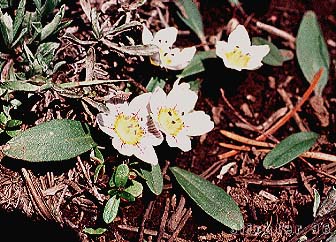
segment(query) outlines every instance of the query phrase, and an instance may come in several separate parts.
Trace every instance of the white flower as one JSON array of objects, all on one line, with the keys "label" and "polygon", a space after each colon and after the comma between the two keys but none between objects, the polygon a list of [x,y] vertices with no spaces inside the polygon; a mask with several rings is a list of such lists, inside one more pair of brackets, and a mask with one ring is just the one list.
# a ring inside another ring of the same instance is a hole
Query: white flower
[{"label": "white flower", "polygon": [[190,62],[194,55],[196,51],[196,47],[190,47],[182,49],[176,48],[171,48],[176,40],[178,30],[174,27],[169,27],[159,30],[154,36],[147,27],[143,24],[142,40],[143,44],[151,44],[155,45],[159,48],[159,52],[151,56],[150,60],[152,64],[158,66],[173,70],[180,70],[185,68]]},{"label": "white flower", "polygon": [[216,44],[216,53],[219,57],[223,59],[224,64],[227,68],[231,68],[240,71],[243,69],[252,70],[256,69],[262,66],[262,59],[267,55],[270,50],[269,45],[251,45],[250,39],[246,30],[243,25],[238,25],[230,34],[228,38],[228,42],[222,41],[218,41]]},{"label": "white flower", "polygon": [[165,134],[168,145],[172,147],[177,147],[184,151],[189,151],[191,148],[191,143],[190,136],[198,136],[208,132],[213,129],[214,125],[209,116],[202,111],[195,111],[194,109],[197,99],[197,94],[190,89],[190,85],[186,83],[178,84],[177,80],[168,95],[159,87],[155,89],[150,100],[150,107],[153,119],[159,130],[160,130]]},{"label": "white flower", "polygon": [[155,135],[148,130],[148,122],[149,116],[147,107],[150,99],[151,93],[145,93],[136,97],[129,103],[116,104],[108,103],[107,106],[110,112],[106,113],[98,113],[97,118],[98,124],[101,130],[112,137],[112,145],[122,154],[128,156],[134,155],[138,158],[150,164],[157,164],[158,160],[153,146],[159,145],[163,140],[162,136]]}]

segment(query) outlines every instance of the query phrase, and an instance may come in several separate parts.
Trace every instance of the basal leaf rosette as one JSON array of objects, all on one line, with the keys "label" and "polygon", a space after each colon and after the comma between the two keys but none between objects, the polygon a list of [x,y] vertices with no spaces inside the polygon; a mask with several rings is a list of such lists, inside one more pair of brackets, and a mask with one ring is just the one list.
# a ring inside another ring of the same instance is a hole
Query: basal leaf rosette
[{"label": "basal leaf rosette", "polygon": [[143,44],[153,44],[159,48],[159,52],[155,54],[150,57],[151,64],[164,68],[172,70],[181,70],[185,68],[189,64],[196,52],[196,46],[181,49],[179,48],[172,48],[172,47],[176,40],[178,31],[175,27],[168,27],[160,30],[153,35],[149,29],[143,24],[142,40]]},{"label": "basal leaf rosette", "polygon": [[269,45],[252,45],[247,31],[243,25],[238,25],[230,34],[228,38],[228,42],[224,41],[218,41],[216,44],[216,55],[223,59],[224,65],[228,68],[234,69],[240,71],[243,69],[252,70],[259,69],[262,65],[262,59],[267,55],[270,50]]},{"label": "basal leaf rosette", "polygon": [[173,147],[177,147],[184,151],[188,151],[191,150],[191,143],[190,136],[198,136],[206,133],[213,129],[214,123],[210,120],[210,116],[201,111],[195,111],[194,108],[198,97],[196,93],[190,89],[190,85],[187,83],[183,83],[179,84],[177,80],[174,85],[171,91],[167,94],[159,87],[155,89],[150,100],[150,108],[152,113],[152,117],[158,129],[164,133],[169,146]]},{"label": "basal leaf rosette", "polygon": [[163,140],[162,136],[155,135],[149,131],[148,120],[149,116],[147,108],[151,94],[149,92],[135,97],[130,103],[124,102],[126,103],[116,104],[108,103],[107,106],[110,112],[97,114],[97,121],[101,130],[112,137],[112,144],[114,148],[118,150],[119,153],[126,156],[135,156],[143,161],[154,165],[158,163],[158,159],[153,146],[159,145]]}]

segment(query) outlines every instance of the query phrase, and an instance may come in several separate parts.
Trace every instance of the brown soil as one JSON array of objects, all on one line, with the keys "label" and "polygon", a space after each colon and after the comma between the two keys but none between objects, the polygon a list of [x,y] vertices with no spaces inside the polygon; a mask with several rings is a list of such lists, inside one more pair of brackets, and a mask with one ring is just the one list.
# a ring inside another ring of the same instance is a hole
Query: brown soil
[{"label": "brown soil", "polygon": [[[176,231],[172,218],[187,219],[174,241],[288,241],[304,228],[312,225],[314,218],[312,212],[313,203],[312,188],[316,189],[324,199],[327,193],[335,183],[336,165],[330,162],[308,159],[314,169],[298,159],[278,170],[266,170],[262,165],[264,154],[252,151],[243,151],[221,163],[235,162],[234,167],[221,179],[217,179],[221,166],[211,167],[220,160],[217,156],[231,150],[220,146],[220,142],[239,144],[220,134],[221,129],[252,138],[258,137],[259,133],[238,126],[243,121],[235,114],[238,113],[254,126],[262,125],[269,117],[287,104],[279,94],[279,87],[288,81],[284,88],[294,106],[309,86],[300,70],[296,59],[285,62],[282,67],[264,66],[258,70],[238,72],[226,69],[219,58],[205,61],[206,71],[187,80],[198,79],[202,82],[196,109],[204,110],[216,121],[215,129],[203,137],[193,138],[193,150],[185,153],[169,148],[164,144],[157,149],[161,167],[166,171],[164,192],[159,196],[154,196],[146,189],[142,197],[131,203],[122,201],[117,219],[107,226],[108,231],[99,236],[88,236],[81,231],[86,227],[105,227],[102,217],[103,204],[96,198],[85,176],[86,172],[92,176],[96,165],[89,158],[88,154],[67,163],[37,164],[32,165],[3,158],[0,165],[0,218],[2,237],[12,241],[138,241],[142,238],[148,241],[157,241],[157,233],[164,233],[162,240],[166,241]],[[198,1],[208,39],[222,31],[222,38],[227,39],[225,26],[233,16],[246,26],[251,36],[270,38],[279,48],[290,49],[286,41],[256,28],[250,17],[283,30],[295,36],[304,12],[311,9],[316,12],[326,40],[336,41],[335,0],[284,1],[241,1],[246,15],[226,1],[206,1]],[[212,172],[207,179],[227,191],[239,206],[243,214],[245,226],[242,231],[233,231],[215,221],[194,204],[180,188],[167,168],[175,165],[199,174]],[[309,130],[319,133],[321,137],[313,150],[336,155],[335,137],[336,127],[335,65],[336,47],[333,43],[328,45],[331,61],[329,80],[323,94],[324,103],[329,113],[329,124],[324,128],[308,101],[304,105],[298,113],[304,126]],[[108,73],[108,78],[129,78],[145,86],[149,79],[154,75],[166,78],[168,90],[174,80],[176,72],[166,72],[149,64],[148,60],[119,55],[111,51],[106,53],[98,46],[97,59]],[[79,120],[85,120],[94,126],[94,120],[84,110],[78,101],[55,96],[51,93],[35,97],[23,106],[26,112],[18,111],[15,115],[21,118],[29,126],[48,117],[75,117]],[[53,79],[58,82],[75,81],[83,78],[85,70],[75,73],[72,64],[84,58],[87,48],[81,48],[62,39],[64,50],[57,55],[69,63]],[[80,26],[75,35],[82,39],[90,38],[90,27],[82,21],[79,1],[67,3],[67,17],[74,20],[72,26]],[[311,242],[325,239],[335,227],[335,220],[326,218],[317,229],[305,233]],[[189,30],[176,16],[175,4],[165,2],[161,10],[165,14],[169,11],[169,24],[178,26],[182,30]],[[275,133],[274,137],[280,140],[300,130],[297,123],[292,119]],[[188,34],[179,36],[178,44],[182,46],[199,45],[196,35]],[[148,1],[138,14],[145,20],[155,9],[157,1]],[[115,154],[107,145],[104,154],[108,164],[107,175],[115,160]],[[95,185],[103,195],[106,190],[108,176],[102,176]],[[98,134],[100,144],[109,144],[109,138]],[[152,28],[161,28],[157,15],[152,22]],[[116,19],[122,14],[113,8],[109,14]],[[230,108],[221,95],[221,88],[236,113]],[[60,210],[43,213],[43,207],[55,208]],[[35,104],[40,106],[40,112],[29,112]],[[168,220],[168,225],[160,229],[161,220]],[[35,193],[41,198],[40,203],[31,195]],[[34,182],[32,189],[26,180]],[[168,218],[163,218],[165,209],[168,213]],[[252,115],[242,109],[244,105]],[[329,177],[318,172],[323,170]],[[190,218],[185,215],[192,210]],[[140,30],[133,34],[139,37]]]}]

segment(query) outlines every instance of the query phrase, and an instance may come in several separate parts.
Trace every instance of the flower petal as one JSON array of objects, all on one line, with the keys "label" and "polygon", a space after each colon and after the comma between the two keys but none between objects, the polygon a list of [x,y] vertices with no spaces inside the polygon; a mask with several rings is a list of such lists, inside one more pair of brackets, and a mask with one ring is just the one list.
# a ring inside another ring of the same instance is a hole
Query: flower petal
[{"label": "flower petal", "polygon": [[210,120],[210,116],[206,114],[202,111],[195,111],[185,115],[184,120],[184,124],[186,125],[185,132],[187,135],[192,136],[197,136],[202,135],[210,131],[214,128],[214,123]]},{"label": "flower petal", "polygon": [[153,114],[154,121],[156,121],[158,113],[161,107],[165,105],[166,103],[167,96],[165,92],[164,92],[162,88],[158,87],[157,87],[152,94],[151,98],[150,99],[150,109]]},{"label": "flower petal", "polygon": [[229,35],[228,40],[228,44],[232,46],[239,46],[243,51],[249,48],[251,45],[250,39],[247,31],[243,25],[238,25]]},{"label": "flower petal", "polygon": [[134,151],[134,155],[138,158],[142,160],[147,163],[154,165],[158,164],[158,159],[155,151],[153,147],[154,146],[140,146],[135,149]]},{"label": "flower petal", "polygon": [[115,116],[114,115],[99,113],[96,118],[96,120],[98,124],[100,129],[107,134],[112,137],[115,137],[116,135],[112,128],[114,124],[115,118]]},{"label": "flower petal", "polygon": [[153,35],[149,29],[147,28],[145,24],[143,24],[142,38],[142,42],[144,45],[151,44],[153,40]]},{"label": "flower petal", "polygon": [[189,112],[193,110],[196,104],[198,98],[197,93],[191,90],[190,91],[190,86],[188,83],[184,83],[178,84],[176,81],[171,91],[168,93],[167,98],[167,104],[166,102],[167,107],[174,107],[181,112],[185,112],[185,113]]},{"label": "flower petal", "polygon": [[129,104],[129,108],[131,113],[138,113],[141,111],[143,111],[142,115],[146,115],[144,116],[146,117],[148,113],[147,112],[147,106],[149,103],[150,98],[152,94],[153,93],[144,93],[140,95],[135,97]]},{"label": "flower petal", "polygon": [[181,150],[185,152],[191,150],[191,141],[189,137],[187,135],[183,134],[179,134],[178,136],[174,136],[174,137],[170,135],[166,135],[166,140],[169,146],[172,147],[177,147],[181,149]]},{"label": "flower petal", "polygon": [[121,138],[116,137],[112,139],[112,144],[115,149],[119,151],[118,152],[122,154],[122,155],[129,156],[133,155],[136,148],[132,145],[125,144],[119,139]]},{"label": "flower petal", "polygon": [[250,51],[249,52],[251,56],[251,57],[256,59],[261,60],[269,53],[270,49],[271,48],[267,45],[254,45],[250,47]]},{"label": "flower petal", "polygon": [[168,27],[158,31],[154,36],[153,40],[153,44],[165,50],[168,50],[173,44],[176,40],[178,31],[175,27]]},{"label": "flower petal", "polygon": [[218,56],[223,59],[224,58],[226,58],[224,54],[233,50],[233,46],[229,46],[227,42],[223,41],[217,41],[215,47],[217,57]]},{"label": "flower petal", "polygon": [[185,68],[190,62],[194,56],[196,51],[196,47],[192,46],[194,47],[191,47],[185,48],[181,50],[177,48],[175,48],[163,54],[165,54],[165,55],[162,61],[161,65],[166,68],[168,69],[175,70],[181,70]]}]

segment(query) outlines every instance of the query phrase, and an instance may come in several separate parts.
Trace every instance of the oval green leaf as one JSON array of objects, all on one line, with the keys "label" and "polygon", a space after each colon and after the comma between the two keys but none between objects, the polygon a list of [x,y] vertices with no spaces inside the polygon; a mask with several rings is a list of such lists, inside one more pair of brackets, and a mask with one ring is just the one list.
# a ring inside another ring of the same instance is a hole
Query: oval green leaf
[{"label": "oval green leaf", "polygon": [[107,231],[107,229],[105,228],[99,228],[95,229],[91,228],[85,228],[84,227],[83,232],[91,235],[100,235]]},{"label": "oval green leaf", "polygon": [[116,187],[124,187],[126,184],[128,180],[129,172],[129,167],[125,164],[120,164],[116,169],[114,176],[114,183]]},{"label": "oval green leaf", "polygon": [[304,16],[300,24],[296,40],[296,53],[299,65],[304,75],[308,82],[312,81],[314,76],[319,70],[322,66],[324,68],[324,72],[314,92],[321,97],[324,88],[328,80],[330,60],[329,53],[315,13],[312,11],[307,11]]},{"label": "oval green leaf", "polygon": [[109,199],[104,208],[103,214],[103,218],[104,222],[108,224],[110,223],[116,218],[119,207],[120,202],[120,198],[116,198],[118,197],[115,195]]},{"label": "oval green leaf", "polygon": [[282,66],[284,59],[281,54],[280,50],[272,43],[262,38],[258,37],[253,37],[252,40],[253,45],[268,45],[270,48],[270,52],[263,58],[262,62],[269,65],[274,66]]},{"label": "oval green leaf", "polygon": [[22,132],[7,142],[6,148],[4,150],[5,155],[13,158],[33,162],[55,161],[66,160],[73,158],[87,151],[96,146],[96,144],[90,134],[88,125],[82,123],[74,120],[60,119],[56,119],[38,125]]},{"label": "oval green leaf", "polygon": [[132,179],[132,184],[125,189],[124,191],[130,194],[135,197],[139,197],[142,193],[143,191],[143,187],[141,183],[137,181],[133,180]]},{"label": "oval green leaf", "polygon": [[267,169],[274,168],[278,168],[285,165],[299,156],[304,152],[308,150],[313,146],[317,139],[319,135],[313,132],[300,132],[291,135],[284,139],[271,150],[265,157],[263,162],[263,166]]},{"label": "oval green leaf", "polygon": [[191,198],[196,202],[196,204],[208,214],[216,220],[232,229],[239,230],[243,228],[244,221],[241,212],[239,208],[235,202],[224,190],[201,177],[185,170],[177,167],[171,167],[170,169],[174,175],[177,181]]},{"label": "oval green leaf", "polygon": [[158,163],[157,165],[151,165],[151,170],[143,169],[141,169],[141,172],[145,179],[146,179],[146,183],[150,190],[156,195],[160,195],[162,191],[163,187],[163,179],[160,167]]}]

